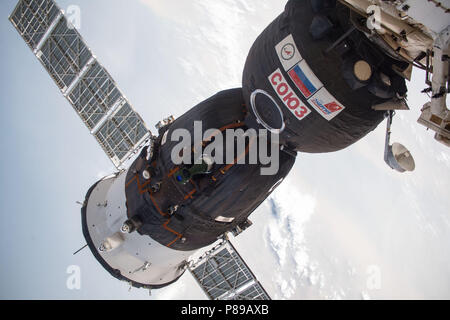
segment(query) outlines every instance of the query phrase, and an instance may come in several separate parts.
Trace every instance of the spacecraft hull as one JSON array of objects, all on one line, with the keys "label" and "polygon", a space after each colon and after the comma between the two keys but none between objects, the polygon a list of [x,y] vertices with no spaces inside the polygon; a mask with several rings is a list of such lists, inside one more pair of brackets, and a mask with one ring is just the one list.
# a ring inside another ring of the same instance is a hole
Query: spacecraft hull
[{"label": "spacecraft hull", "polygon": [[[184,184],[176,180],[177,172],[183,168],[189,168],[188,164],[177,164],[173,162],[172,151],[180,142],[171,135],[178,129],[187,130],[193,140],[195,135],[194,123],[201,120],[203,134],[209,129],[217,129],[217,135],[226,135],[228,130],[249,129],[243,119],[248,111],[244,102],[241,88],[222,91],[195,106],[169,125],[161,129],[153,151],[153,158],[148,160],[140,156],[131,166],[127,174],[126,192],[129,218],[137,217],[142,223],[136,231],[143,235],[148,235],[163,245],[178,250],[195,250],[213,243],[227,232],[238,229],[246,229],[248,217],[270,194],[289,172],[295,161],[296,154],[279,151],[279,157],[273,157],[278,163],[278,169],[273,175],[261,175],[261,167],[267,167],[258,160],[252,165],[248,157],[251,150],[250,144],[261,146],[261,141],[246,139],[244,152],[235,150],[233,160],[240,158],[244,163],[238,164],[234,161],[230,163],[214,163],[208,173],[197,175]],[[225,155],[230,147],[224,142],[223,146]],[[145,180],[144,171],[149,171],[150,178]],[[170,208],[177,208],[176,212],[170,212]],[[193,150],[193,141],[188,148]],[[281,147],[276,143],[276,149]]]},{"label": "spacecraft hull", "polygon": [[125,179],[128,171],[123,171],[102,179],[93,185],[88,191],[82,210],[82,225],[83,233],[88,245],[94,256],[99,262],[110,274],[119,279],[127,282],[136,287],[153,288],[159,288],[173,283],[184,273],[186,260],[195,251],[180,251],[168,248],[160,244],[149,236],[142,236],[137,233],[121,233],[122,224],[127,220],[125,194]]},{"label": "spacecraft hull", "polygon": [[[273,98],[283,112],[285,128],[281,135],[282,142],[296,151],[312,153],[332,152],[343,149],[357,141],[376,128],[384,118],[384,111],[376,111],[373,107],[406,94],[405,80],[393,70],[393,66],[399,69],[406,68],[408,64],[391,58],[370,41],[364,33],[354,29],[349,9],[338,2],[327,9],[315,10],[309,1],[296,1],[292,0],[287,2],[284,12],[275,19],[258,37],[249,52],[243,74],[243,90],[246,104],[251,106],[252,94],[257,90],[264,90]],[[249,121],[256,123],[255,118],[269,122],[273,119],[269,100],[257,102],[256,108],[250,108]]]}]

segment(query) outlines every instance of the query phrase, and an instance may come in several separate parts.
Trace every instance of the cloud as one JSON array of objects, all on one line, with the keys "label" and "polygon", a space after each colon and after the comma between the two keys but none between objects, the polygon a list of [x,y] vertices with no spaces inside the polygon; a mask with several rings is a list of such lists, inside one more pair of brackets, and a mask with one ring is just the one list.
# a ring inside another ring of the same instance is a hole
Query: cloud
[{"label": "cloud", "polygon": [[197,2],[184,0],[185,1],[174,1],[168,0],[164,1],[156,0],[140,0],[140,2],[149,8],[154,14],[163,18],[168,19],[174,22],[180,22],[188,20],[188,19],[193,16],[189,14],[196,10],[195,9],[197,6]]},{"label": "cloud", "polygon": [[[275,275],[275,281],[281,294],[281,299],[289,299],[293,297],[296,292],[297,284],[294,278],[289,278],[291,279],[287,280],[280,274],[276,274],[278,275]],[[280,298],[280,297],[277,293],[277,297]]]},{"label": "cloud", "polygon": [[183,281],[176,281],[175,283],[162,289],[155,291],[155,295],[154,298],[158,300],[167,300],[180,299],[189,297],[186,283]]},{"label": "cloud", "polygon": [[[274,17],[274,4],[268,7],[268,0],[258,4],[258,10],[256,10],[256,4],[248,1],[238,0],[210,1],[211,0],[181,1],[168,0],[164,1],[154,0],[140,0],[140,2],[149,8],[157,17],[169,22],[174,30],[172,40],[178,48],[182,48],[182,52],[177,57],[177,64],[189,78],[197,80],[190,82],[189,87],[193,96],[202,100],[220,90],[241,86],[242,72],[247,55],[252,44],[258,35]],[[280,8],[281,13],[282,3],[275,6]]]},{"label": "cloud", "polygon": [[273,277],[273,279],[278,289],[277,295],[284,299],[292,298],[296,293],[296,289],[302,278],[313,286],[323,286],[325,280],[323,274],[318,272],[317,263],[311,260],[309,256],[304,230],[308,222],[314,213],[316,205],[316,201],[314,197],[308,194],[301,193],[295,186],[285,180],[274,192],[266,202],[271,211],[271,219],[265,229],[265,236],[266,246],[270,248],[277,262],[277,271]]}]

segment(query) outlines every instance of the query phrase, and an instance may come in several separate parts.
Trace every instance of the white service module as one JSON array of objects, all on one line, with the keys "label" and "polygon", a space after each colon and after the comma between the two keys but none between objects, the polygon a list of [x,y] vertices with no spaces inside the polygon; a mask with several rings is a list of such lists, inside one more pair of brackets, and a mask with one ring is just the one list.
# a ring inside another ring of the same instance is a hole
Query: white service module
[{"label": "white service module", "polygon": [[166,285],[178,279],[186,269],[186,260],[196,251],[182,251],[171,249],[160,244],[147,235],[141,235],[137,232],[127,233],[121,232],[122,225],[128,219],[127,214],[125,191],[125,179],[128,171],[121,171],[115,175],[105,177],[96,184],[87,196],[83,213],[83,231],[90,247],[96,257],[105,268],[116,277],[122,280],[131,282],[136,286],[155,288]]}]

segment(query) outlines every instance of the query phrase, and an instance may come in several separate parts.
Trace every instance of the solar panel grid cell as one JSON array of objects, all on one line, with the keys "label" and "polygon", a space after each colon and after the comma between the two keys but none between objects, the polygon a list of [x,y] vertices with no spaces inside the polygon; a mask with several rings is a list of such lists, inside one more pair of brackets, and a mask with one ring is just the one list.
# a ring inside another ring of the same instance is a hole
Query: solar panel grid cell
[{"label": "solar panel grid cell", "polygon": [[145,137],[148,131],[140,118],[131,107],[127,101],[123,106],[118,109],[115,114],[104,123],[95,135],[97,139],[110,157],[115,157],[118,159],[124,159],[134,145],[136,145],[139,141]]},{"label": "solar panel grid cell", "polygon": [[54,30],[42,46],[40,58],[44,66],[55,81],[61,90],[70,86],[80,72],[91,58],[92,54],[76,30],[72,28],[68,28],[67,18],[63,17],[59,21]]},{"label": "solar panel grid cell", "polygon": [[73,88],[68,96],[68,99],[87,126],[91,130],[96,126],[105,115],[113,106],[121,96],[119,89],[116,86],[113,80],[102,66],[96,61],[94,63],[80,80]]},{"label": "solar panel grid cell", "polygon": [[34,50],[53,21],[57,16],[60,10],[52,0],[25,0],[19,2],[10,19],[27,44]]}]

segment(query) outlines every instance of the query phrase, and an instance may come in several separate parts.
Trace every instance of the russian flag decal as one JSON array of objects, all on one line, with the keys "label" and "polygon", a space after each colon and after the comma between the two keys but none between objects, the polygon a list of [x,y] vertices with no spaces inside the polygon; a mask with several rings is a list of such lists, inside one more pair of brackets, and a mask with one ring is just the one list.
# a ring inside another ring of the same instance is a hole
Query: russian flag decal
[{"label": "russian flag decal", "polygon": [[320,81],[311,70],[305,61],[305,59],[292,68],[288,73],[291,79],[295,84],[300,91],[301,91],[305,98],[309,98],[323,86],[323,85]]}]

